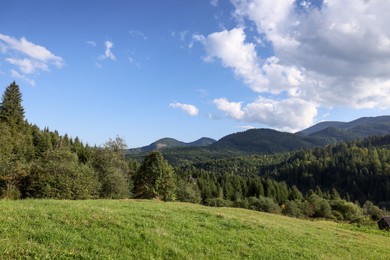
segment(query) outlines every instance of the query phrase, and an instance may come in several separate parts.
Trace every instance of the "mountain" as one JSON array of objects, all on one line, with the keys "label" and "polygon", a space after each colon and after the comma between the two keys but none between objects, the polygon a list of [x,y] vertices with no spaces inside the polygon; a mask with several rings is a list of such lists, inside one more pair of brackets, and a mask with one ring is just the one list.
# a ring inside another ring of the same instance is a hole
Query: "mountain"
[{"label": "mountain", "polygon": [[359,139],[371,136],[379,136],[383,135],[390,134],[390,116],[380,116],[378,117],[365,117],[349,122],[322,122],[302,131],[297,133],[299,135],[308,137],[312,141],[322,142],[325,144]]},{"label": "mountain", "polygon": [[253,129],[228,135],[217,141],[209,138],[202,138],[194,142],[188,143],[181,142],[171,138],[167,138],[161,139],[147,146],[129,150],[129,155],[136,155],[143,152],[149,152],[153,150],[163,149],[163,154],[172,162],[179,162],[200,161],[208,159],[223,158],[238,156],[245,154],[274,154],[318,147],[322,147],[329,144],[360,139],[371,136],[380,136],[390,134],[390,116],[380,116],[378,117],[365,117],[349,122],[328,121],[322,122],[294,134],[270,129]]},{"label": "mountain", "polygon": [[275,130],[269,129],[251,129],[244,132],[235,133],[224,137],[215,143],[209,146],[214,149],[227,150],[239,150],[244,152],[261,153],[265,153],[270,154],[291,151],[301,149],[314,147],[315,145],[301,136],[290,133],[284,132],[280,132]]},{"label": "mountain", "polygon": [[346,124],[345,122],[333,121],[323,121],[325,122],[321,122],[308,128],[296,133],[296,134],[304,136],[308,136],[309,135],[323,130],[330,127],[337,128],[342,126]]},{"label": "mountain", "polygon": [[324,146],[328,144],[353,140],[360,139],[371,136],[380,136],[390,134],[390,116],[380,116],[378,117],[365,117],[349,122],[328,121],[319,123],[313,126],[294,134],[292,133],[281,132],[270,129],[251,129],[244,132],[240,132],[228,135],[206,148],[223,153],[231,152],[272,154]]},{"label": "mountain", "polygon": [[134,154],[146,152],[150,152],[156,150],[166,149],[168,148],[189,147],[200,147],[207,146],[212,144],[217,141],[211,138],[203,137],[193,142],[187,143],[171,138],[163,138],[156,141],[147,146],[136,148],[134,148],[128,149],[128,154]]}]

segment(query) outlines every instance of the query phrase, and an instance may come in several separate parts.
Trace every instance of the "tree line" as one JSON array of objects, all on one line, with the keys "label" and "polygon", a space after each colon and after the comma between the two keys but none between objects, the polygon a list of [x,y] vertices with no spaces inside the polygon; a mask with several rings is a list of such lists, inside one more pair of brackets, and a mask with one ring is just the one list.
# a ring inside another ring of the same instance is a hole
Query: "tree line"
[{"label": "tree line", "polygon": [[165,161],[159,153],[153,153],[147,156],[140,166],[137,162],[125,160],[124,152],[128,148],[122,138],[109,139],[103,147],[91,147],[82,143],[77,137],[73,139],[66,135],[62,136],[56,131],[51,131],[47,128],[41,130],[35,125],[30,124],[24,117],[24,109],[22,105],[22,95],[18,86],[14,81],[5,89],[0,106],[0,197],[5,198],[46,198],[65,199],[128,198],[132,197],[143,198],[159,198],[163,200],[175,200],[175,180],[172,167]]}]

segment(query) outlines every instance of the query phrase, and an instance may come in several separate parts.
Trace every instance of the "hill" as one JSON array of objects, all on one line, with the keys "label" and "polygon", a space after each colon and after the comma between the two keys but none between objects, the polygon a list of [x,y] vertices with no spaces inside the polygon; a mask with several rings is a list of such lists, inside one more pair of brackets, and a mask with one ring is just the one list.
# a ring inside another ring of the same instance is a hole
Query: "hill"
[{"label": "hill", "polygon": [[324,221],[312,221],[290,218],[278,215],[233,208],[210,208],[194,204],[180,203],[165,203],[154,201],[114,200],[70,201],[44,200],[4,201],[0,202],[2,213],[0,217],[0,228],[2,235],[0,242],[1,258],[10,259],[30,258],[37,259],[61,259],[65,258],[88,259],[204,259],[234,259],[243,258],[260,259],[264,258],[271,259],[387,259],[390,253],[390,236],[388,232],[380,231],[375,228],[363,227],[359,228],[351,225]]},{"label": "hill", "polygon": [[376,117],[365,117],[349,122],[322,122],[302,131],[297,133],[298,135],[305,136],[309,136],[310,138],[319,139],[328,143],[332,143],[342,141],[347,141],[356,139],[360,139],[371,136],[378,136],[383,135],[390,134],[390,116],[380,116]]},{"label": "hill", "polygon": [[127,153],[129,154],[133,154],[149,152],[156,150],[166,149],[167,148],[188,147],[200,147],[207,146],[212,144],[217,141],[211,138],[203,137],[195,141],[188,143],[184,143],[186,142],[179,141],[173,138],[163,138],[156,141],[147,146],[136,148],[134,148],[128,149]]},{"label": "hill", "polygon": [[293,133],[281,132],[270,129],[251,129],[244,132],[235,133],[224,137],[212,145],[211,147],[215,149],[224,150],[238,150],[246,152],[261,153],[265,153],[270,154],[284,152],[293,151],[310,147],[313,147],[314,145],[303,138],[297,135],[291,134]]},{"label": "hill", "polygon": [[307,136],[314,133],[321,131],[327,128],[337,128],[341,126],[346,124],[345,122],[333,121],[324,121],[310,127],[299,132],[297,132],[298,135]]}]

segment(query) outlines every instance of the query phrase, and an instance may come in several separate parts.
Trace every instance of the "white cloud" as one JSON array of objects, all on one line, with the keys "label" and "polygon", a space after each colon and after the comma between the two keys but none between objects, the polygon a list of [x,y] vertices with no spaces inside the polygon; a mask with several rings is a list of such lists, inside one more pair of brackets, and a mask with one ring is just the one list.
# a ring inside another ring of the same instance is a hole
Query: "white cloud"
[{"label": "white cloud", "polygon": [[210,34],[206,37],[199,35],[194,35],[193,39],[202,43],[205,47],[207,54],[204,61],[211,62],[217,59],[221,61],[223,66],[229,68],[233,69],[234,73],[246,83],[254,91],[260,93],[269,93],[278,94],[286,90],[287,88],[299,85],[303,80],[304,76],[300,70],[294,66],[288,66],[280,64],[280,60],[276,57],[272,56],[263,60],[259,58],[255,49],[255,44],[245,42],[246,36],[243,28],[235,28],[229,31],[227,30]]},{"label": "white cloud", "polygon": [[58,68],[61,68],[64,64],[63,59],[60,57],[55,55],[48,50],[44,47],[33,43],[29,41],[23,37],[19,39],[9,36],[0,33],[0,49],[1,53],[5,55],[5,61],[15,66],[19,69],[19,72],[13,69],[11,71],[11,76],[17,78],[21,79],[34,86],[36,82],[22,74],[34,74],[40,71],[49,71],[49,67],[53,65]]},{"label": "white cloud", "polygon": [[96,47],[96,42],[92,41],[86,41],[86,45],[87,44],[93,47]]},{"label": "white cloud", "polygon": [[48,65],[45,63],[34,60],[30,60],[25,58],[23,59],[10,58],[6,58],[6,61],[10,63],[11,64],[18,66],[22,73],[26,74],[30,74],[34,73],[38,70],[42,70],[47,71],[49,70]]},{"label": "white cloud", "polygon": [[32,86],[35,86],[36,85],[35,81],[23,75],[12,69],[11,71],[11,75],[12,77],[20,79],[26,82]]},{"label": "white cloud", "polygon": [[241,106],[241,102],[230,102],[225,98],[221,98],[217,99],[214,99],[213,102],[219,110],[224,111],[228,116],[233,118],[237,120],[241,120],[244,116],[245,114],[242,110]]},{"label": "white cloud", "polygon": [[195,116],[198,115],[199,111],[197,107],[193,105],[189,104],[175,103],[171,103],[170,102],[169,107],[174,108],[178,108],[185,112],[186,113],[191,116]]},{"label": "white cloud", "polygon": [[218,6],[218,2],[220,1],[217,0],[210,0],[210,4],[215,7]]},{"label": "white cloud", "polygon": [[188,47],[191,49],[193,46],[195,42],[201,42],[199,43],[204,44],[206,43],[206,39],[203,35],[199,34],[193,34],[192,37],[191,42],[190,42]]},{"label": "white cloud", "polygon": [[[213,33],[207,36],[197,35],[192,40],[202,43],[207,53],[205,62],[220,61],[223,66],[233,70],[235,75],[253,90],[262,95],[254,102],[246,105],[242,102],[231,102],[226,99],[216,99],[213,103],[230,117],[241,121],[262,123],[281,129],[297,129],[308,126],[315,121],[319,108],[345,107],[358,109],[369,108],[390,109],[390,29],[389,25],[390,1],[368,0],[327,0],[323,1],[267,0],[231,0],[235,9],[234,13],[237,23],[237,28]],[[248,40],[247,33],[251,34],[252,42]],[[255,31],[250,29],[255,25]]]},{"label": "white cloud", "polygon": [[[220,59],[224,67],[232,68],[237,76],[241,78],[250,86],[255,90],[260,92],[266,90],[264,86],[268,84],[267,79],[263,77],[258,64],[258,60],[254,44],[249,43],[245,43],[245,35],[242,28],[236,28],[229,31],[225,30],[221,32],[212,33],[203,41],[208,55],[205,60],[210,62],[217,58]],[[199,35],[198,38],[202,39]]]},{"label": "white cloud", "polygon": [[260,97],[254,102],[242,106],[242,102],[231,102],[224,98],[216,99],[213,101],[218,109],[226,113],[226,115],[238,121],[262,123],[275,128],[286,131],[294,131],[313,125],[317,112],[317,108],[315,104],[298,98],[293,98],[281,100],[268,99]]},{"label": "white cloud", "polygon": [[111,60],[115,61],[116,59],[115,55],[111,52],[111,48],[112,49],[114,44],[112,43],[114,42],[109,41],[105,41],[105,53],[103,55],[99,56],[99,59],[103,60],[107,59],[111,59]]},{"label": "white cloud", "polygon": [[55,55],[48,50],[44,47],[30,42],[23,37],[18,40],[18,39],[2,34],[0,34],[0,40],[2,43],[2,50],[6,53],[15,52],[18,54],[22,54],[28,57],[33,60],[39,61],[46,64],[53,64],[60,69],[64,64],[61,57]]},{"label": "white cloud", "polygon": [[287,77],[289,85],[282,86],[282,82],[273,81],[272,88],[287,92],[306,100],[313,100],[322,106],[333,106],[337,105],[355,108],[389,108],[390,79],[390,30],[388,16],[390,9],[390,2],[386,1],[344,0],[327,0],[320,6],[307,1],[302,5],[303,11],[298,9],[296,1],[291,0],[231,0],[235,7],[235,15],[241,22],[246,19],[255,23],[258,33],[270,42],[279,65],[292,73]]}]

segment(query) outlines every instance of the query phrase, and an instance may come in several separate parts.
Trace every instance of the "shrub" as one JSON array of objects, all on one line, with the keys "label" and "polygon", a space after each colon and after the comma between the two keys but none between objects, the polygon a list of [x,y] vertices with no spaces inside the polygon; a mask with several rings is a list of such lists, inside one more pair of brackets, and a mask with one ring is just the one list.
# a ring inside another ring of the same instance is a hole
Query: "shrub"
[{"label": "shrub", "polygon": [[271,198],[261,196],[258,198],[254,197],[250,197],[249,200],[249,208],[255,210],[264,212],[275,213],[281,213],[281,209],[279,205]]},{"label": "shrub", "polygon": [[282,213],[285,215],[293,217],[298,217],[296,218],[302,217],[303,213],[298,204],[296,201],[287,201],[283,209]]}]

